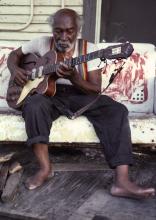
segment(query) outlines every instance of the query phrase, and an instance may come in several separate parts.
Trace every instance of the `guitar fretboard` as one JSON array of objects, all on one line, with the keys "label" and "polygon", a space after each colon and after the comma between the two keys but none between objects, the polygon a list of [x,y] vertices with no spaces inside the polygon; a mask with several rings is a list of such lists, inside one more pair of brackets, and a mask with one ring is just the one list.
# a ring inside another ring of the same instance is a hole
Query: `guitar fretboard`
[{"label": "guitar fretboard", "polygon": [[[82,55],[78,57],[73,58],[65,60],[64,63],[70,67],[73,67],[82,63],[84,63],[94,59],[102,57],[103,50],[104,49],[100,50],[86,54],[87,55]],[[56,72],[57,69],[59,65],[59,63],[55,64],[50,64],[45,66],[43,70],[43,74],[46,75],[50,73],[52,73]]]}]

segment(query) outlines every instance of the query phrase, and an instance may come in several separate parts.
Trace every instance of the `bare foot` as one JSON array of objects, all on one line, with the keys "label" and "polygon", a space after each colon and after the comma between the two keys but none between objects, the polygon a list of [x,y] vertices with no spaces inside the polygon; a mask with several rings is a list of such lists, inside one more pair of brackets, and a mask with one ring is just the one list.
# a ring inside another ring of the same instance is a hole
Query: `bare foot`
[{"label": "bare foot", "polygon": [[26,183],[25,184],[26,188],[30,190],[36,189],[37,188],[41,186],[47,179],[52,177],[53,175],[54,177],[54,173],[46,172],[44,172],[41,170],[39,171],[33,176],[27,179]]},{"label": "bare foot", "polygon": [[155,196],[155,189],[153,188],[145,188],[137,186],[135,183],[129,182],[125,184],[120,185],[122,184],[118,185],[116,184],[112,186],[110,191],[111,195],[121,197],[125,197],[139,199],[147,198],[153,196]]}]

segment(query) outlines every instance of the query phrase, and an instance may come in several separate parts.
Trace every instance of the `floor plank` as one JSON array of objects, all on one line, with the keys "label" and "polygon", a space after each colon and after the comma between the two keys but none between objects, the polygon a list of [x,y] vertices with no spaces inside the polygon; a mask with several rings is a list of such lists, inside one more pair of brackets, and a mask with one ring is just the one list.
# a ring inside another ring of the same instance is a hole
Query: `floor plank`
[{"label": "floor plank", "polygon": [[0,195],[1,195],[5,186],[8,174],[9,168],[9,164],[7,163],[3,163],[2,167],[1,165],[0,174]]},{"label": "floor plank", "polygon": [[53,169],[55,172],[60,171],[58,172],[65,171],[91,171],[106,170],[110,170],[109,168],[104,165],[106,164],[97,164],[93,163],[89,162],[91,163],[54,163],[53,165]]}]

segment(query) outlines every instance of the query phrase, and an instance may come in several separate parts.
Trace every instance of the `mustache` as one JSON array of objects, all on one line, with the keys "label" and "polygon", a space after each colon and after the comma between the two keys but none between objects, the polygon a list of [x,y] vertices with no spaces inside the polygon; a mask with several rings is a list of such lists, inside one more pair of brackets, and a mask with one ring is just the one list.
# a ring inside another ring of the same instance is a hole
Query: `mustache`
[{"label": "mustache", "polygon": [[57,42],[55,41],[56,48],[60,51],[63,52],[67,51],[66,52],[74,47],[75,42],[71,43],[71,42],[67,40],[67,41],[58,40]]},{"label": "mustache", "polygon": [[71,43],[68,41],[59,41],[56,43],[60,46],[67,48],[71,46]]}]

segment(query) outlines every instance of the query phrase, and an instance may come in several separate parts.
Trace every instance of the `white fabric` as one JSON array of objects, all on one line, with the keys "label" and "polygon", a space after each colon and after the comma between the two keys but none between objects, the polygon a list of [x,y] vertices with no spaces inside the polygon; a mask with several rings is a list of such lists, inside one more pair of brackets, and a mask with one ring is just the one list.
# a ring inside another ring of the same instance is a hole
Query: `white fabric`
[{"label": "white fabric", "polygon": [[[39,55],[40,56],[42,56],[50,50],[51,41],[51,37],[49,36],[42,36],[44,37],[35,38],[32,40],[26,43],[22,46],[22,52],[25,54],[31,53],[35,53]],[[98,65],[100,64],[100,60],[99,58],[97,59],[92,60],[87,63],[87,67],[89,72],[95,70],[99,68]],[[87,53],[90,53],[94,51],[99,50],[97,46],[95,44],[88,42],[87,45]],[[62,84],[71,84],[71,82],[69,80],[65,79],[59,79],[58,78],[57,83]],[[76,41],[75,50],[73,55],[73,59],[75,57],[78,57],[78,41]],[[100,67],[101,69],[101,66]]]}]

